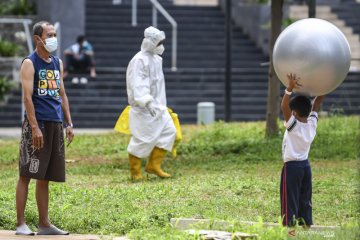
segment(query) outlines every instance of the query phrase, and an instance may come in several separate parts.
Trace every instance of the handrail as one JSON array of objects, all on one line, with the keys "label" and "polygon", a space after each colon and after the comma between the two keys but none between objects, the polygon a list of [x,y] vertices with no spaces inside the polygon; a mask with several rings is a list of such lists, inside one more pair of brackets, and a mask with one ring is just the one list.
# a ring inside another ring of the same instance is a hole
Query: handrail
[{"label": "handrail", "polygon": [[132,0],[132,25],[133,27],[137,26],[137,0]]},{"label": "handrail", "polygon": [[[29,26],[32,22],[32,20],[30,19],[22,19],[4,18],[0,18],[0,23],[22,23],[25,31],[26,37],[29,53],[30,55],[33,51],[32,38],[30,33]],[[23,97],[22,97],[21,106],[21,116],[22,122],[24,119],[24,114],[25,110]],[[23,96],[23,90],[22,92],[22,96]]]},{"label": "handrail", "polygon": [[159,11],[170,23],[172,26],[172,70],[175,71],[177,70],[177,23],[170,15],[162,6],[157,0],[150,0],[153,5],[153,25],[157,26],[157,15],[155,9]]},{"label": "handrail", "polygon": [[30,33],[29,26],[32,22],[32,20],[30,19],[23,19],[5,18],[0,18],[0,23],[19,23],[23,24],[26,36],[27,44],[29,52],[30,55],[33,51],[32,38]]},{"label": "handrail", "polygon": [[[157,0],[150,0],[153,6],[152,13],[152,23],[154,27],[157,27],[157,11],[159,11],[167,20],[172,26],[172,71],[177,71],[177,23],[163,7]],[[132,26],[136,26],[137,24],[137,0],[133,0],[132,3]]]},{"label": "handrail", "polygon": [[55,30],[57,34],[57,38],[58,46],[56,52],[56,54],[60,59],[61,55],[61,26],[60,22],[56,22],[54,25]]}]

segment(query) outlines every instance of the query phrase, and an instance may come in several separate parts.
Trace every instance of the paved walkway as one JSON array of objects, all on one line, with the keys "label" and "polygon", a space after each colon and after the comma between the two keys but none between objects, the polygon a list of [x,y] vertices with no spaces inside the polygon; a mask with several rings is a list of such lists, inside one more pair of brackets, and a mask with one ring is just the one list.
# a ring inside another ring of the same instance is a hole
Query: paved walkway
[{"label": "paved walkway", "polygon": [[13,231],[4,230],[0,230],[0,240],[35,240],[39,239],[44,240],[129,240],[128,238],[124,237],[112,237],[108,236],[88,235],[72,234],[65,236],[46,236],[44,235],[40,236],[34,235],[36,236],[23,236],[15,235],[15,232]]},{"label": "paved walkway", "polygon": [[[20,138],[21,132],[21,128],[0,128],[0,139],[19,138]],[[113,132],[113,129],[78,129],[76,128],[74,129],[75,135],[88,134],[101,134]]]}]

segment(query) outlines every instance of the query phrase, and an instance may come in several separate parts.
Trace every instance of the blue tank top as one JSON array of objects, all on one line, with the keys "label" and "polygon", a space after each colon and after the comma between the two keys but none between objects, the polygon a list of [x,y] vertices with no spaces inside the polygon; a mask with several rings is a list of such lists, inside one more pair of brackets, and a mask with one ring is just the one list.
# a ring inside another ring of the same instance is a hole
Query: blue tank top
[{"label": "blue tank top", "polygon": [[60,78],[60,65],[59,58],[54,56],[50,56],[52,61],[48,63],[41,59],[36,52],[31,53],[27,58],[31,60],[33,64],[35,72],[34,75],[34,82],[32,99],[34,106],[35,110],[35,114],[37,121],[41,120],[44,121],[63,122],[62,101],[59,93],[61,85]]}]

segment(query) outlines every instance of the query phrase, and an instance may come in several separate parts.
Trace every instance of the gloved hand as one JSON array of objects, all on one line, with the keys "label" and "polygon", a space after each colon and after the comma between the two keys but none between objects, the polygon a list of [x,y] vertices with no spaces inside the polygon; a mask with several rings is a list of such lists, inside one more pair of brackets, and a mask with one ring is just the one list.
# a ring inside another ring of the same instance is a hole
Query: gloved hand
[{"label": "gloved hand", "polygon": [[146,107],[146,108],[149,112],[152,117],[155,117],[156,115],[155,107],[154,106],[152,102],[148,102],[145,107]]}]

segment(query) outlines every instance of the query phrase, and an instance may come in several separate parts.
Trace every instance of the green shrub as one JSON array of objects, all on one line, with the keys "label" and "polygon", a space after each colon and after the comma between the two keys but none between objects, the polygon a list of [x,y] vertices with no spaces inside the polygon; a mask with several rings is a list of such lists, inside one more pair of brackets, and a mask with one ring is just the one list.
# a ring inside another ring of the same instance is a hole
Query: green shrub
[{"label": "green shrub", "polygon": [[0,101],[3,101],[4,99],[5,94],[6,94],[11,90],[13,86],[6,78],[2,77],[1,79],[0,77]]},{"label": "green shrub", "polygon": [[[202,127],[202,131],[194,132],[190,139],[180,144],[178,151],[179,156],[183,156],[188,159],[191,155],[203,156],[204,161],[208,161],[213,158],[214,162],[225,156],[230,156],[234,155],[239,159],[247,161],[272,161],[270,160],[281,158],[281,150],[284,128],[281,128],[281,134],[271,138],[265,138],[265,125],[263,122],[243,123],[234,123],[228,124],[219,122],[211,126]],[[355,116],[349,117],[340,116],[320,118],[316,137],[310,151],[310,159],[356,159],[359,145],[358,141],[360,134],[358,130],[359,122],[359,118]],[[203,161],[197,160],[201,165]]]},{"label": "green shrub", "polygon": [[34,3],[30,3],[26,0],[11,0],[4,3],[0,3],[0,15],[32,15],[36,14],[36,7]]},{"label": "green shrub", "polygon": [[11,57],[17,55],[17,53],[21,50],[21,46],[18,45],[18,44],[5,40],[0,39],[0,56],[7,57]]},{"label": "green shrub", "polygon": [[253,2],[255,2],[257,4],[268,4],[269,2],[269,0],[253,0]]},{"label": "green shrub", "polygon": [[284,19],[283,18],[282,25],[282,26],[286,28],[287,27],[296,21],[295,19],[289,17]]}]

